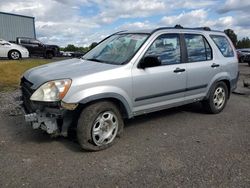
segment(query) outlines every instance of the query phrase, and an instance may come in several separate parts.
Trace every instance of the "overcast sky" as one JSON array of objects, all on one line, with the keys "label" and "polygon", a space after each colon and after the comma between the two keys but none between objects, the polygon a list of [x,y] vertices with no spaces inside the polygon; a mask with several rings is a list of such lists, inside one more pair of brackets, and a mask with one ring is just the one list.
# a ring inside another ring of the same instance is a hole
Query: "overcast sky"
[{"label": "overcast sky", "polygon": [[90,44],[95,41],[99,41],[104,37],[118,30],[151,28],[161,26],[173,26],[177,24],[187,27],[208,26],[213,29],[222,30],[229,28],[233,29],[240,38],[246,36],[250,37],[250,0],[176,0],[7,0],[0,2],[0,11],[26,15],[35,17],[35,21],[37,36],[41,41],[48,43],[52,43],[64,46],[70,43],[79,46],[85,46]]}]

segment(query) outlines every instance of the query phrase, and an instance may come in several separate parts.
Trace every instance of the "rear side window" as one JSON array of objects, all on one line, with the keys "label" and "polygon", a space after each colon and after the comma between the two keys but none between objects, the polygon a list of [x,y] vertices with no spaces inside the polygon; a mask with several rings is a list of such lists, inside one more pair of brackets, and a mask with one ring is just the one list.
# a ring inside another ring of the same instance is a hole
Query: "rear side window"
[{"label": "rear side window", "polygon": [[211,60],[212,58],[212,50],[210,46],[206,40],[202,35],[196,34],[185,34],[184,36],[187,48],[188,62],[195,62]]},{"label": "rear side window", "polygon": [[225,36],[217,35],[210,35],[210,36],[215,43],[217,47],[218,47],[220,51],[223,55],[225,57],[234,57],[234,53],[232,48],[229,42]]},{"label": "rear side window", "polygon": [[30,40],[30,43],[33,44],[39,44],[39,41],[35,40]]},{"label": "rear side window", "polygon": [[30,42],[30,40],[28,39],[20,39],[20,42],[23,44],[29,44]]}]

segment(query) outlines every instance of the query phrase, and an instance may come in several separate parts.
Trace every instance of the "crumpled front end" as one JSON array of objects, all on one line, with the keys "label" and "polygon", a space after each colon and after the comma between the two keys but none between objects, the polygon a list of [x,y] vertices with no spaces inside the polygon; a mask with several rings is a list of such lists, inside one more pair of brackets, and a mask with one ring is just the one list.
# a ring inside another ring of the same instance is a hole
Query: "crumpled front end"
[{"label": "crumpled front end", "polygon": [[65,109],[61,107],[61,102],[45,102],[31,101],[30,99],[31,95],[36,91],[32,89],[32,87],[33,83],[32,83],[23,77],[21,80],[20,86],[22,95],[21,97],[22,105],[23,110],[25,114],[24,117],[26,122],[30,123],[32,125],[33,129],[41,129],[52,135],[58,135],[67,136],[69,125],[70,127],[73,117],[72,112]]}]

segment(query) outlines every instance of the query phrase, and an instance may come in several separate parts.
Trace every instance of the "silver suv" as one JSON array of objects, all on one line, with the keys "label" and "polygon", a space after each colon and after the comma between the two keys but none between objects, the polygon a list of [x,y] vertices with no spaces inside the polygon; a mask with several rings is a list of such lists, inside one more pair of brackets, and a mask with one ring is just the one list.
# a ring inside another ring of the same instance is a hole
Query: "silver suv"
[{"label": "silver suv", "polygon": [[34,129],[40,128],[50,134],[67,136],[70,129],[75,128],[79,143],[83,149],[94,151],[104,149],[112,145],[117,137],[122,133],[124,125],[123,119],[190,103],[201,101],[207,111],[214,114],[221,112],[224,108],[231,93],[236,87],[238,76],[238,61],[236,52],[230,40],[223,32],[213,31],[208,28],[183,28],[179,26],[170,28],[158,28],[153,30],[131,31],[124,31],[113,34],[105,39],[80,59],[72,59],[49,64],[28,70],[21,79],[21,85],[23,105],[26,112],[25,118],[27,122],[31,122]]}]

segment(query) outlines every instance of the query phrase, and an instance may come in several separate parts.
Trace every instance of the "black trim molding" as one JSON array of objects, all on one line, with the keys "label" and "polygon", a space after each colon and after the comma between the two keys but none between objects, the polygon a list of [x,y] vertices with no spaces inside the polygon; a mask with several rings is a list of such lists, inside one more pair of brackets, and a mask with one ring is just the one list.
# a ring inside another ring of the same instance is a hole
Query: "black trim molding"
[{"label": "black trim molding", "polygon": [[183,89],[176,90],[162,93],[151,95],[139,97],[135,99],[135,102],[145,100],[154,98],[161,97],[169,95],[181,93],[183,92],[195,90],[205,88],[207,87],[207,84],[203,84],[205,85],[196,86]]}]

